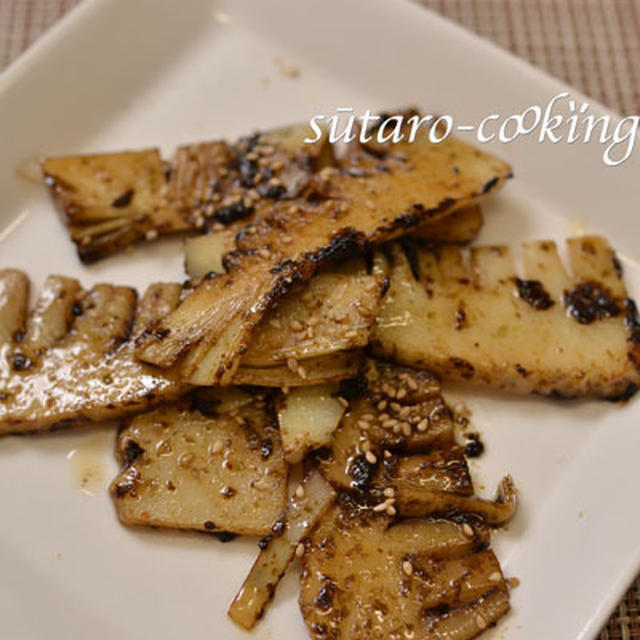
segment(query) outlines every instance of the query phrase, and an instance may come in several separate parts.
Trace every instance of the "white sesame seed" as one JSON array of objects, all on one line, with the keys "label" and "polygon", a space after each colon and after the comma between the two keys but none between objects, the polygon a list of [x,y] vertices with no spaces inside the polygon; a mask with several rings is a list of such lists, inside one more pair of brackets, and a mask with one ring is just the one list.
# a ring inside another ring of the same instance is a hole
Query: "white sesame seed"
[{"label": "white sesame seed", "polygon": [[282,328],[282,325],[279,319],[275,318],[274,318],[269,321],[270,326],[274,327],[274,328],[278,329]]},{"label": "white sesame seed", "polygon": [[391,505],[387,507],[385,511],[388,516],[395,516],[397,512],[394,506]]},{"label": "white sesame seed", "polygon": [[303,485],[299,484],[296,489],[295,492],[295,496],[300,499],[304,498],[305,494],[305,490]]},{"label": "white sesame seed", "polygon": [[429,422],[427,418],[426,418],[422,420],[417,424],[417,430],[421,432],[427,431]]},{"label": "white sesame seed", "polygon": [[299,366],[297,361],[293,358],[289,358],[286,362],[287,366],[288,369],[294,373],[298,373],[297,372]]},{"label": "white sesame seed", "polygon": [[493,583],[497,583],[501,581],[502,577],[500,572],[496,571],[496,572],[491,573],[488,578],[488,581]]},{"label": "white sesame seed", "polygon": [[304,325],[298,320],[292,320],[290,323],[290,328],[294,331],[301,331],[304,329]]},{"label": "white sesame seed", "polygon": [[377,404],[377,408],[379,411],[383,411],[386,408],[388,403],[387,402],[386,400],[382,400]]},{"label": "white sesame seed", "polygon": [[300,378],[305,379],[307,378],[307,373],[305,368],[301,365],[299,365],[297,369],[297,374]]},{"label": "white sesame seed", "polygon": [[384,450],[383,453],[384,458],[386,459],[390,459],[392,456],[391,452],[387,450]]},{"label": "white sesame seed", "polygon": [[384,489],[383,494],[385,496],[389,498],[393,498],[395,495],[395,489],[392,487],[388,487]]},{"label": "white sesame seed", "polygon": [[390,408],[395,412],[397,413],[401,411],[402,407],[399,403],[395,402],[391,402],[390,404]]},{"label": "white sesame seed", "polygon": [[412,432],[410,424],[406,422],[401,423],[401,428],[403,433],[406,437],[410,437]]},{"label": "white sesame seed", "polygon": [[474,531],[472,527],[468,523],[464,523],[462,526],[462,531],[465,536],[470,538],[474,537]]},{"label": "white sesame seed", "polygon": [[376,456],[371,451],[367,451],[365,454],[365,458],[370,464],[374,464],[378,461],[377,460]]},{"label": "white sesame seed", "polygon": [[305,551],[305,548],[303,543],[299,543],[296,548],[296,549],[295,553],[296,557],[300,558],[304,555]]},{"label": "white sesame seed", "polygon": [[409,388],[414,391],[418,389],[418,385],[414,379],[412,377],[408,376],[406,380],[406,382]]},{"label": "white sesame seed", "polygon": [[397,392],[396,397],[397,399],[401,399],[405,397],[407,394],[407,393],[406,389],[402,388],[400,388]]},{"label": "white sesame seed", "polygon": [[220,439],[213,444],[212,451],[215,454],[220,453],[224,447],[224,444]]},{"label": "white sesame seed", "polygon": [[369,440],[365,440],[361,445],[361,450],[366,453],[367,452],[371,451],[372,447],[371,443]]},{"label": "white sesame seed", "polygon": [[145,239],[149,241],[150,241],[154,240],[158,238],[158,231],[154,229],[150,229],[152,230],[148,230],[145,234]]},{"label": "white sesame seed", "polygon": [[482,630],[486,629],[488,625],[486,621],[482,615],[478,614],[475,619],[476,627],[477,625],[478,629]]},{"label": "white sesame seed", "polygon": [[374,506],[372,510],[375,512],[381,512],[386,511],[387,507],[387,503],[386,502],[382,502]]},{"label": "white sesame seed", "polygon": [[357,423],[358,427],[363,430],[366,430],[370,428],[370,423],[363,420],[359,420]]},{"label": "white sesame seed", "polygon": [[361,416],[362,420],[369,421],[374,420],[374,415],[370,413],[366,413]]},{"label": "white sesame seed", "polygon": [[178,462],[179,465],[184,468],[188,468],[191,464],[193,462],[194,458],[193,454],[189,453],[184,453],[179,457]]},{"label": "white sesame seed", "polygon": [[413,573],[413,566],[410,561],[406,560],[402,563],[402,569],[404,573],[408,576],[411,576]]},{"label": "white sesame seed", "polygon": [[349,407],[349,403],[348,402],[344,397],[340,396],[338,396],[337,399],[340,404],[345,408],[347,408]]},{"label": "white sesame seed", "polygon": [[390,419],[383,422],[382,425],[383,428],[392,428],[398,425],[398,421],[394,419]]},{"label": "white sesame seed", "polygon": [[271,256],[270,252],[265,248],[262,248],[258,250],[258,254],[265,259],[269,259]]}]

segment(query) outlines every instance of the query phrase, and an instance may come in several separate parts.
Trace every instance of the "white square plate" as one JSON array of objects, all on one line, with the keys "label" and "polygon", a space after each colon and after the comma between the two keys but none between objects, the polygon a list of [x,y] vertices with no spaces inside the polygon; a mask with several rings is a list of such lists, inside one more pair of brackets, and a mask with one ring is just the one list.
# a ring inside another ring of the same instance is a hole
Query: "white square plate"
[{"label": "white square plate", "polygon": [[[17,177],[15,170],[39,155],[162,145],[166,153],[182,142],[240,135],[253,129],[304,120],[342,106],[375,110],[412,103],[472,124],[488,113],[513,114],[532,104],[544,104],[565,86],[424,9],[399,0],[249,1],[87,0],[0,78],[0,265],[24,268],[37,286],[51,271],[76,276],[86,285],[105,280],[142,287],[153,280],[182,278],[179,240],[168,240],[85,267],[81,266],[43,188]],[[115,470],[112,430],[96,429],[29,438],[0,439],[0,637],[12,640],[115,639],[248,638],[225,617],[225,609],[249,567],[256,550],[255,541],[237,541],[223,546],[209,536],[123,529],[117,521],[105,489]],[[523,585],[513,593],[513,611],[494,633],[517,640],[568,640],[593,638],[640,566],[640,511],[637,507],[640,482],[640,405],[616,406],[601,402],[560,403],[533,398],[521,399],[467,389],[450,392],[468,404],[488,450],[473,470],[488,491],[506,470],[512,472],[522,492],[522,508],[510,528],[494,536],[494,545],[509,574],[520,577]],[[576,232],[576,219],[589,231],[603,231],[620,251],[633,294],[639,291],[637,206],[640,201],[639,161],[634,157],[618,169],[604,167],[599,144],[553,145],[527,140],[492,148],[515,166],[516,179],[486,207],[487,224],[480,240],[514,242],[540,237],[559,239]],[[254,637],[258,639],[301,640],[307,636],[296,604],[297,580],[290,574]],[[74,489],[74,465],[66,455],[76,448],[95,458],[98,490],[92,496]],[[299,78],[282,72],[283,64],[299,68]]]}]

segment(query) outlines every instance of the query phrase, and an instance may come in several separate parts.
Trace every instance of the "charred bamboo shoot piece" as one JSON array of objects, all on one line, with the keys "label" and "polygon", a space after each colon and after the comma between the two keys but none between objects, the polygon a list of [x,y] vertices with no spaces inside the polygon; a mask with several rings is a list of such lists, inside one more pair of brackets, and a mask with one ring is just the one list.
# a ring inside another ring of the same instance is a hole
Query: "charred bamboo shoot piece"
[{"label": "charred bamboo shoot piece", "polygon": [[3,356],[0,362],[0,434],[44,430],[90,421],[101,421],[138,412],[165,399],[177,398],[189,389],[168,371],[161,371],[137,361],[134,356],[134,338],[176,306],[181,290],[180,285],[166,284],[151,285],[138,306],[136,293],[132,289],[99,284],[88,292],[83,291],[75,280],[55,276],[49,278],[32,313],[27,318],[24,292],[28,290],[28,281],[23,273],[21,289],[0,304],[0,318],[9,317],[5,309],[13,310],[11,317],[17,319],[10,339],[0,346]]},{"label": "charred bamboo shoot piece", "polygon": [[334,490],[315,472],[311,472],[301,487],[292,498],[282,519],[274,528],[274,533],[261,541],[261,550],[250,572],[228,610],[229,617],[238,625],[248,630],[253,628],[264,613],[275,592],[277,586],[294,556],[298,548],[311,533],[335,498]]},{"label": "charred bamboo shoot piece", "polygon": [[373,340],[375,353],[405,365],[427,369],[449,379],[478,383],[518,393],[535,393],[559,397],[594,396],[615,400],[628,398],[635,393],[640,382],[640,332],[634,303],[627,298],[619,263],[606,240],[598,236],[568,239],[569,271],[563,266],[554,243],[547,241],[528,243],[522,248],[523,270],[517,274],[510,250],[502,246],[472,247],[469,266],[459,249],[449,246],[429,250],[418,248],[411,264],[400,246],[394,246],[389,267],[390,289],[383,302]]},{"label": "charred bamboo shoot piece", "polygon": [[462,208],[452,213],[439,221],[429,223],[424,226],[417,229],[412,233],[413,237],[440,244],[445,243],[466,243],[474,240],[480,231],[484,222],[482,212],[480,206],[476,205]]},{"label": "charred bamboo shoot piece", "polygon": [[[257,198],[267,208],[274,199],[295,198],[308,184],[314,171],[332,163],[331,149],[327,142],[303,144],[308,132],[308,125],[298,125],[242,138],[232,145],[222,140],[179,147],[172,162],[163,161],[158,149],[79,156],[48,158],[42,165],[45,181],[76,245],[79,256],[85,263],[95,261],[141,239],[152,240],[164,234],[187,230],[199,232],[207,228],[213,230],[246,222],[254,213]],[[270,173],[259,170],[265,162]],[[272,180],[278,180],[278,188],[273,187]]]},{"label": "charred bamboo shoot piece", "polygon": [[344,405],[336,398],[338,391],[338,385],[325,384],[297,388],[280,397],[277,403],[277,413],[279,426],[285,458],[289,463],[298,463],[310,451],[327,445],[331,440],[331,436],[339,424],[345,411]]},{"label": "charred bamboo shoot piece", "polygon": [[[356,179],[338,169],[328,169],[315,176],[311,188],[321,201],[302,202],[294,207],[281,203],[275,203],[269,214],[261,217],[236,237],[237,250],[227,255],[224,260],[228,273],[204,280],[139,348],[139,358],[161,367],[170,367],[185,358],[187,364],[181,367],[183,377],[201,384],[229,384],[259,322],[272,305],[295,285],[307,281],[323,266],[362,248],[401,236],[430,221],[435,221],[460,208],[476,203],[500,186],[512,174],[508,165],[453,139],[433,145],[425,138],[406,145],[399,144],[386,162],[379,162],[377,171]],[[453,163],[459,169],[456,175],[450,170]]]},{"label": "charred bamboo shoot piece", "polygon": [[192,407],[191,402],[165,405],[136,417],[118,434],[117,453],[123,469],[110,487],[119,518],[124,524],[265,536],[286,507],[288,467],[284,460],[278,432],[273,426],[263,398],[246,396],[245,402],[233,397],[227,401],[210,397]]},{"label": "charred bamboo shoot piece", "polygon": [[465,525],[445,520],[407,520],[395,525],[389,516],[364,509],[358,504],[344,498],[333,506],[312,534],[303,557],[300,605],[310,636],[314,640],[330,637],[335,640],[381,640],[413,634],[417,638],[454,638],[461,640],[473,638],[509,611],[508,590],[498,563],[492,552],[486,549],[488,543],[487,530],[477,526],[473,536],[467,535]]},{"label": "charred bamboo shoot piece", "polygon": [[355,385],[360,394],[350,399],[349,409],[319,459],[319,468],[324,477],[335,486],[347,490],[366,490],[374,479],[378,471],[396,459],[392,454],[421,453],[433,447],[448,448],[454,444],[452,413],[442,398],[439,380],[429,372],[417,372],[370,360],[368,368],[359,383]]}]

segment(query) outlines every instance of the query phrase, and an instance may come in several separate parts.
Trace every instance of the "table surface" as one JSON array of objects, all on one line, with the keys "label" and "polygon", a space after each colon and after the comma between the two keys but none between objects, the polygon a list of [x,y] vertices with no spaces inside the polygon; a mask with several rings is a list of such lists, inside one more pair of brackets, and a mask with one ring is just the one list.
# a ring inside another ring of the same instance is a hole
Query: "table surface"
[{"label": "table surface", "polygon": [[[421,4],[457,22],[551,73],[607,106],[625,115],[640,114],[640,0],[420,0]],[[81,0],[0,0],[0,71],[5,67],[40,36],[49,27]],[[638,577],[618,606],[600,635],[599,640],[640,640],[640,577]]]}]

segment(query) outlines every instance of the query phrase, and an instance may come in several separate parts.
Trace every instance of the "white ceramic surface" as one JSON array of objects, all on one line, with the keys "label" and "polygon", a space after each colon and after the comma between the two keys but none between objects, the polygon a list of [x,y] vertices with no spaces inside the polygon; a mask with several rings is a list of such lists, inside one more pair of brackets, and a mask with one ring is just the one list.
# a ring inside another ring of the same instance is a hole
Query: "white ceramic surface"
[{"label": "white ceramic surface", "polygon": [[[142,286],[153,280],[182,278],[179,240],[169,240],[86,267],[81,266],[42,188],[16,176],[15,168],[29,166],[38,155],[161,145],[167,152],[180,142],[242,134],[252,129],[299,121],[340,106],[377,109],[413,103],[472,123],[491,111],[509,114],[535,103],[543,104],[565,86],[435,15],[401,0],[243,1],[86,0],[0,78],[0,265],[24,268],[38,285],[50,271],[76,276],[86,284],[111,281]],[[34,438],[0,439],[0,638],[11,640],[230,638],[300,640],[307,637],[296,604],[297,585],[293,574],[285,580],[265,620],[251,637],[235,628],[224,611],[251,563],[256,541],[238,541],[225,545],[208,536],[124,529],[119,525],[104,489],[115,470],[110,433],[96,429]],[[640,403],[622,407],[599,402],[556,403],[534,398],[522,399],[468,389],[451,389],[448,395],[465,400],[488,448],[473,471],[488,493],[505,471],[512,472],[522,492],[522,509],[507,531],[496,534],[494,544],[507,572],[523,582],[513,594],[513,612],[493,634],[515,640],[574,640],[593,638],[640,566],[640,463]],[[633,294],[640,292],[637,208],[640,201],[639,161],[634,157],[619,169],[604,168],[599,145],[542,145],[529,140],[491,148],[515,165],[516,178],[487,208],[487,224],[480,240],[509,242],[542,237],[563,238],[580,228],[605,232],[620,251]],[[74,488],[72,449],[98,451],[101,490],[90,496]],[[297,79],[282,73],[282,64],[300,69]]]}]

